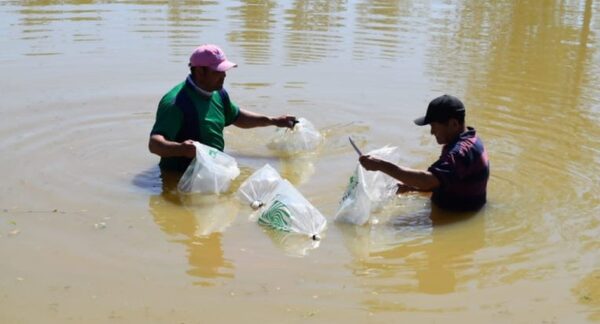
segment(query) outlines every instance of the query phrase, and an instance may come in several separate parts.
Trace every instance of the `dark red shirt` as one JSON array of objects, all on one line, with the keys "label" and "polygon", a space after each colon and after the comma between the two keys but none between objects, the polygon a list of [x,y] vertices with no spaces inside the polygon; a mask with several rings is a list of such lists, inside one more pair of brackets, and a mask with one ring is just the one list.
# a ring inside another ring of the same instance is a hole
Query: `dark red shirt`
[{"label": "dark red shirt", "polygon": [[444,145],[441,155],[438,160],[429,167],[428,171],[438,178],[440,186],[434,190],[431,198],[433,202],[441,208],[466,211],[480,209],[486,202],[486,189],[489,176],[489,165],[488,156],[482,141],[476,136],[476,132],[474,128],[468,127],[466,131],[460,135],[454,142]]}]

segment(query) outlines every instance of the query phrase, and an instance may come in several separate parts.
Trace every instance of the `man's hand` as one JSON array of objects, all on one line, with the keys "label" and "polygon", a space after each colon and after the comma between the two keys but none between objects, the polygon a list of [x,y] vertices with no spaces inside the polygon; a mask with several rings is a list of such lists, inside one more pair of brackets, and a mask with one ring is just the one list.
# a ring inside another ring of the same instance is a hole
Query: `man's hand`
[{"label": "man's hand", "polygon": [[401,194],[412,191],[417,191],[419,190],[415,187],[407,185],[401,182],[400,181],[397,185],[397,189],[396,194]]},{"label": "man's hand", "polygon": [[407,191],[431,191],[440,186],[439,179],[430,172],[426,170],[416,170],[394,164],[388,161],[380,159],[367,155],[362,155],[359,159],[359,161],[366,170],[373,171],[380,171],[394,178],[400,182],[397,192],[400,193]]},{"label": "man's hand", "polygon": [[183,156],[189,158],[195,158],[196,156],[196,148],[193,140],[185,140],[184,142],[180,143],[180,156]]},{"label": "man's hand", "polygon": [[381,171],[383,165],[383,161],[377,158],[373,157],[369,155],[361,155],[359,159],[360,164],[367,170],[372,171]]},{"label": "man's hand", "polygon": [[154,134],[150,136],[148,147],[151,152],[158,155],[162,157],[182,157],[193,158],[196,156],[196,152],[193,140],[187,140],[181,143],[173,141],[167,140],[163,135],[159,134]]},{"label": "man's hand", "polygon": [[241,128],[249,128],[270,126],[285,127],[292,129],[298,121],[295,116],[284,115],[277,117],[270,117],[243,109],[240,109],[240,112],[236,120],[234,121],[234,125]]},{"label": "man's hand", "polygon": [[295,125],[298,121],[296,117],[294,116],[285,115],[283,116],[275,117],[271,118],[272,123],[274,126],[281,127],[286,127],[292,129],[293,129]]}]

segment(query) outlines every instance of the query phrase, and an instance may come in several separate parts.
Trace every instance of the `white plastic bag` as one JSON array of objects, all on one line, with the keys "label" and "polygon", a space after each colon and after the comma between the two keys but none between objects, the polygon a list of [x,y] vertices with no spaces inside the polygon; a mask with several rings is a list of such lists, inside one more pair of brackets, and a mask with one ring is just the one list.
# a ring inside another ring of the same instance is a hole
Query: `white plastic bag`
[{"label": "white plastic bag", "polygon": [[258,223],[286,232],[304,234],[309,236],[315,240],[319,240],[319,234],[326,228],[326,220],[322,214],[296,190],[294,186],[286,180],[281,177],[278,172],[269,165],[265,165],[249,177],[240,187],[238,194],[239,198],[249,203],[253,209],[258,209]]},{"label": "white plastic bag", "polygon": [[227,191],[232,180],[236,178],[240,173],[240,171],[234,158],[218,150],[198,142],[194,142],[196,149],[196,157],[190,164],[182,176],[177,187],[180,192],[189,193],[221,193]]},{"label": "white plastic bag", "polygon": [[298,153],[314,151],[322,142],[322,136],[308,120],[304,118],[298,118],[298,122],[293,129],[283,129],[279,128],[276,130],[277,134],[269,143],[267,147],[277,152],[289,155]]},{"label": "white plastic bag", "polygon": [[273,193],[278,184],[282,179],[278,172],[268,164],[267,164],[256,171],[247,179],[242,183],[238,191],[238,196],[242,199],[247,201],[253,209],[257,209],[265,204],[267,200]]},{"label": "white plastic bag", "polygon": [[[350,180],[335,217],[335,220],[354,224],[358,225],[362,225],[367,222],[370,216],[371,212],[378,210],[395,196],[397,188],[398,181],[382,172],[378,171],[368,171],[358,164],[353,175]],[[396,164],[400,158],[400,153],[397,147],[391,147],[387,146],[370,152],[367,154]]]},{"label": "white plastic bag", "polygon": [[293,185],[286,180],[280,180],[271,199],[263,208],[258,219],[259,224],[266,225],[281,231],[298,233],[307,235],[316,240],[320,239],[319,234],[326,228],[326,220],[322,214],[295,189]]}]

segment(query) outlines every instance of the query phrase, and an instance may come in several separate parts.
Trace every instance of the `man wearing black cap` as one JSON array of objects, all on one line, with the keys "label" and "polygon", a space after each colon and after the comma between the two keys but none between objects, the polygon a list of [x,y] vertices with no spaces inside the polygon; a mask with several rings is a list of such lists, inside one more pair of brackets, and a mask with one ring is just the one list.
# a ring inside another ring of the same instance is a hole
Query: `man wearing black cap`
[{"label": "man wearing black cap", "polygon": [[415,119],[415,124],[422,126],[429,124],[431,128],[430,133],[435,136],[437,143],[444,145],[439,159],[426,170],[416,170],[396,165],[390,162],[367,155],[361,156],[359,160],[364,168],[371,171],[381,171],[400,181],[398,192],[415,191],[432,191],[432,202],[442,208],[461,211],[476,210],[482,207],[486,201],[486,188],[489,175],[489,165],[487,153],[482,142],[476,135],[475,128],[465,126],[465,108],[463,104],[458,98],[448,95],[444,95],[434,99],[430,102],[425,116]]}]

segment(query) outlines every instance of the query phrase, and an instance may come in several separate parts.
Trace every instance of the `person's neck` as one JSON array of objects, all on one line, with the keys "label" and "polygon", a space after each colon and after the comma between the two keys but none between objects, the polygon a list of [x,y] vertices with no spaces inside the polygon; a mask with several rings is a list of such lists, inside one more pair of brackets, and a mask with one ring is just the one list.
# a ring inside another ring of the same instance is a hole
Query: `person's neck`
[{"label": "person's neck", "polygon": [[193,79],[194,83],[196,86],[204,91],[208,92],[212,92],[212,90],[209,90],[207,85],[201,80]]},{"label": "person's neck", "polygon": [[460,136],[468,130],[466,126],[464,124],[463,126],[458,128],[456,132],[453,134],[451,143],[456,142],[458,139],[459,141]]}]

